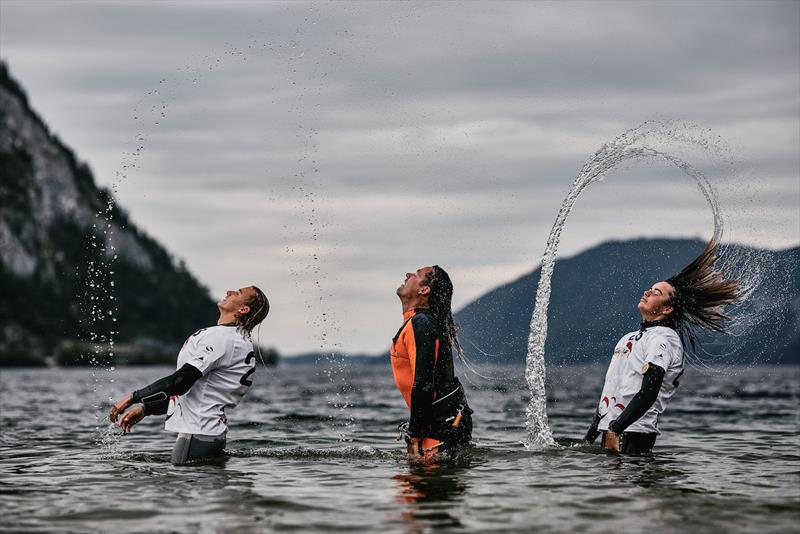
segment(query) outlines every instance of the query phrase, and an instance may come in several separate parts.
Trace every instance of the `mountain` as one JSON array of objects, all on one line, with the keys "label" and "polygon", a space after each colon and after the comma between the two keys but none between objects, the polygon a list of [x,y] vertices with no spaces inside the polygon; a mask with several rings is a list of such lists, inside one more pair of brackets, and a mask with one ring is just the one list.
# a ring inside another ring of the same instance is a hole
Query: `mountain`
[{"label": "mountain", "polygon": [[[173,363],[178,347],[187,334],[216,320],[216,309],[208,293],[181,262],[176,260],[158,243],[138,229],[105,188],[98,188],[89,167],[55,136],[31,108],[24,91],[0,61],[0,365],[42,365],[49,359],[61,363],[88,363],[97,358],[97,347],[109,340],[104,333],[115,331],[115,361],[138,363]],[[645,239],[605,243],[555,264],[546,353],[550,363],[563,364],[605,361],[619,337],[639,324],[636,304],[644,288],[677,272],[700,252],[704,244],[698,240]],[[748,312],[757,325],[740,336],[717,336],[704,340],[703,348],[714,354],[723,354],[726,362],[800,363],[800,327],[799,248],[774,252],[739,248],[755,254],[768,269],[768,283],[757,289]],[[479,297],[456,314],[465,351],[471,360],[512,363],[524,361],[534,297],[539,278],[539,269]],[[309,354],[292,363],[312,362],[331,354]],[[265,350],[267,360],[278,359],[275,350]],[[379,363],[386,359],[361,358],[364,362]]]},{"label": "mountain", "polygon": [[89,167],[55,136],[30,106],[23,88],[11,77],[5,64],[0,62],[0,295],[0,365],[43,364],[47,358],[62,363],[87,363],[104,351],[96,347],[109,339],[106,333],[114,330],[116,358],[135,362],[172,363],[183,339],[198,328],[216,322],[217,311],[207,289],[196,280],[183,263],[174,259],[161,245],[138,229],[113,199],[110,190],[98,188]]},{"label": "mountain", "polygon": [[[556,262],[552,284],[546,351],[547,363],[561,365],[605,362],[622,335],[638,327],[640,319],[636,306],[645,288],[678,272],[703,249],[705,242],[689,239],[639,239],[607,242]],[[721,335],[700,337],[700,350],[707,363],[800,363],[800,247],[777,252],[742,246],[729,246],[726,252],[750,261],[756,261],[766,269],[765,279],[748,301],[747,310],[737,310],[737,314],[745,316],[752,325],[737,336]],[[483,363],[520,364],[525,361],[530,323],[540,271],[536,270],[488,292],[456,312],[460,340],[470,361]],[[388,365],[388,354],[358,356],[327,352],[315,352],[282,359],[287,364],[314,364],[318,362],[337,362],[345,357],[351,364],[373,364]]]},{"label": "mountain", "polygon": [[[607,361],[618,339],[627,332],[637,328],[640,320],[636,306],[645,288],[678,272],[701,251],[705,242],[685,239],[640,239],[604,243],[570,258],[558,260],[554,270],[545,353],[548,363],[567,364]],[[705,361],[732,363],[800,363],[800,247],[777,252],[733,246],[730,250],[767,268],[765,281],[752,296],[745,315],[756,327],[743,330],[740,336],[719,335],[701,338],[701,350],[706,351]],[[516,363],[524,361],[527,351],[527,342],[540,268],[518,279],[490,291],[458,311],[455,317],[460,326],[460,339],[468,358],[477,362]]]}]

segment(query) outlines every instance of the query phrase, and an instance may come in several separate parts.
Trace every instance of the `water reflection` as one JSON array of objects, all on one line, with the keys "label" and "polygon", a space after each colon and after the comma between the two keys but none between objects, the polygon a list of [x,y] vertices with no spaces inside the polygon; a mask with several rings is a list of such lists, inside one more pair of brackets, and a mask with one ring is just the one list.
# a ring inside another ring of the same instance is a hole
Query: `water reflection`
[{"label": "water reflection", "polygon": [[460,465],[428,463],[430,464],[411,464],[407,472],[399,473],[392,477],[397,485],[398,492],[395,500],[405,508],[400,514],[401,521],[405,524],[407,533],[421,532],[431,527],[462,527],[459,515],[464,494],[469,485],[463,479],[466,468]]},{"label": "water reflection", "polygon": [[[653,457],[619,456],[570,438],[559,438],[559,449],[529,452],[519,444],[524,385],[505,394],[515,401],[509,404],[491,390],[474,390],[475,403],[485,407],[477,445],[451,463],[409,466],[385,429],[390,418],[403,416],[400,407],[386,408],[383,367],[363,366],[358,375],[365,398],[359,409],[360,426],[355,444],[337,442],[335,431],[318,432],[319,419],[290,418],[294,412],[313,414],[311,403],[324,403],[325,390],[318,390],[303,407],[293,400],[317,371],[297,368],[276,369],[274,379],[257,390],[269,404],[243,402],[225,466],[174,467],[168,462],[175,437],[164,432],[156,420],[108,451],[96,444],[95,420],[66,411],[52,398],[68,398],[85,414],[94,409],[83,389],[85,369],[2,370],[0,422],[13,418],[24,423],[0,435],[0,491],[3,495],[0,531],[75,532],[409,532],[457,531],[582,532],[645,532],[660,524],[673,524],[688,532],[797,532],[800,496],[797,416],[798,373],[766,368],[747,370],[746,382],[791,392],[784,397],[737,398],[744,380],[717,375],[698,391],[688,381],[675,406],[690,415],[672,418],[664,440],[657,442]],[[558,395],[556,427],[566,436],[583,436],[590,392],[578,388]],[[141,369],[119,369],[119,381],[139,382]],[[756,421],[749,431],[739,429],[740,420]],[[557,384],[560,371],[556,366],[551,374]],[[764,417],[765,407],[776,416]],[[54,393],[53,384],[65,385]],[[384,442],[384,448],[367,445]]]},{"label": "water reflection", "polygon": [[643,488],[661,489],[680,486],[688,479],[688,475],[682,463],[670,455],[663,452],[659,454],[629,455],[616,455],[609,453],[609,459],[607,466],[609,473],[614,475],[618,479],[618,483],[631,484]]}]

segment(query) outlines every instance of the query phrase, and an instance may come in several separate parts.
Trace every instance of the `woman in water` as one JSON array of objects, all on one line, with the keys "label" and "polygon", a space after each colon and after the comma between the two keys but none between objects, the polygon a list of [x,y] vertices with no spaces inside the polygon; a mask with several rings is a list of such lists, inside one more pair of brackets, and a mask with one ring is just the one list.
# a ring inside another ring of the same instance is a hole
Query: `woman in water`
[{"label": "woman in water", "polygon": [[165,430],[179,433],[172,453],[171,462],[177,465],[191,461],[216,457],[222,454],[226,443],[227,421],[225,409],[236,407],[251,385],[256,363],[250,336],[252,329],[266,317],[269,311],[269,303],[263,292],[254,285],[225,293],[225,297],[217,303],[220,316],[217,325],[198,330],[187,339],[178,355],[176,372],[124,397],[113,406],[109,414],[110,421],[116,423],[120,414],[119,425],[125,434],[147,415],[166,415]]},{"label": "woman in water", "polygon": [[712,239],[696,259],[675,276],[655,284],[645,292],[637,305],[642,319],[640,328],[623,336],[617,344],[606,374],[605,382],[594,420],[585,438],[590,444],[602,433],[602,446],[613,451],[633,454],[650,452],[658,435],[658,420],[675,392],[684,369],[684,341],[688,340],[694,349],[698,328],[716,332],[724,332],[727,318],[723,307],[736,301],[738,296],[738,282],[726,278],[725,273],[716,270],[719,243]]},{"label": "woman in water", "polygon": [[404,321],[391,343],[391,361],[395,382],[410,411],[409,421],[403,425],[409,458],[430,457],[440,452],[451,451],[469,444],[472,430],[471,410],[467,403],[463,388],[454,373],[453,350],[462,356],[451,309],[453,286],[448,274],[439,266],[433,265],[407,274],[404,282],[396,292],[401,301]]}]

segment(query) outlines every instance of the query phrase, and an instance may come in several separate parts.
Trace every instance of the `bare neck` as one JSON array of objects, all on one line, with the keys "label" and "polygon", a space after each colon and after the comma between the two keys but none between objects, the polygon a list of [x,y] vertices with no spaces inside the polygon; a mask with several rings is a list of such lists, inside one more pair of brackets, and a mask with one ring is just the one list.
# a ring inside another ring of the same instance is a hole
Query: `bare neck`
[{"label": "bare neck", "polygon": [[403,314],[404,314],[410,310],[418,308],[428,308],[428,298],[425,296],[416,295],[408,298],[400,297],[402,306],[402,310]]},{"label": "bare neck", "polygon": [[670,314],[660,314],[640,313],[643,322],[647,322],[662,321],[668,318]]},{"label": "bare neck", "polygon": [[239,322],[234,312],[227,312],[219,309],[220,315],[216,325],[235,324]]}]

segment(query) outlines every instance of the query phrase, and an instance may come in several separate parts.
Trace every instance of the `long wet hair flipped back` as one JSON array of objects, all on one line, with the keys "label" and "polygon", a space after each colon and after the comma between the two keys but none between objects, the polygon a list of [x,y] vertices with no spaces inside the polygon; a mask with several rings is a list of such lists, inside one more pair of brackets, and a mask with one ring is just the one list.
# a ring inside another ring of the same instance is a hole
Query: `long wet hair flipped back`
[{"label": "long wet hair flipped back", "polygon": [[671,301],[674,311],[670,315],[676,329],[688,338],[693,348],[696,344],[698,329],[702,328],[714,332],[724,332],[729,318],[724,311],[725,306],[736,302],[739,296],[739,284],[736,280],[728,279],[724,270],[717,270],[719,243],[716,239],[712,238],[695,260],[688,265],[676,275],[665,280],[675,288]]},{"label": "long wet hair flipped back", "polygon": [[269,312],[270,305],[266,296],[257,286],[252,286],[256,293],[245,303],[250,309],[247,313],[241,316],[237,317],[238,322],[237,329],[245,336],[250,337],[253,328],[263,321]]},{"label": "long wet hair flipped back", "polygon": [[453,284],[447,272],[438,265],[434,265],[431,272],[427,276],[424,285],[430,287],[429,300],[429,308],[430,312],[443,329],[451,349],[455,351],[459,357],[463,360],[463,350],[458,340],[457,333],[458,327],[454,320],[452,313],[451,304],[453,292]]}]

